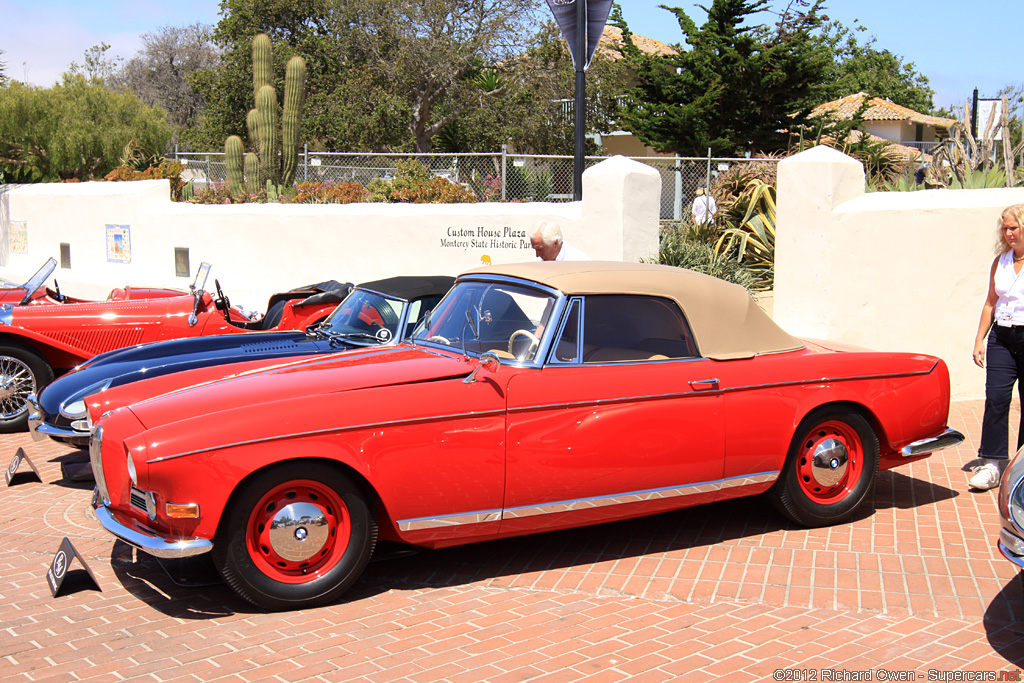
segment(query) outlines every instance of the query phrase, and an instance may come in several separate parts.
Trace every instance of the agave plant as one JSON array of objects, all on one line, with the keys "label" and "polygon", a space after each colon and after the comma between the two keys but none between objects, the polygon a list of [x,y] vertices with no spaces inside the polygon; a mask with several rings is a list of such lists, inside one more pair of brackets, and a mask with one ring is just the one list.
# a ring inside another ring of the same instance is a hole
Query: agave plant
[{"label": "agave plant", "polygon": [[743,216],[732,226],[724,230],[714,247],[715,253],[721,255],[735,253],[737,261],[743,262],[755,277],[756,281],[752,289],[761,290],[771,289],[773,282],[774,257],[776,230],[776,192],[775,187],[755,178],[750,182],[732,205],[726,209],[726,213]]}]

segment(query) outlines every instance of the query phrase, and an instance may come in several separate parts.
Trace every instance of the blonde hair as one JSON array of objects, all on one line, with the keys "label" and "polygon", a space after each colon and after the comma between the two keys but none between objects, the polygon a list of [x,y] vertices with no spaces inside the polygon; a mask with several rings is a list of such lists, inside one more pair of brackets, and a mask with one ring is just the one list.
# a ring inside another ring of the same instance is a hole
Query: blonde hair
[{"label": "blonde hair", "polygon": [[1000,256],[1007,252],[1010,248],[1003,236],[1003,222],[1006,218],[1011,217],[1017,222],[1018,226],[1024,227],[1024,202],[1006,207],[1001,213],[997,221],[997,239],[995,253]]}]

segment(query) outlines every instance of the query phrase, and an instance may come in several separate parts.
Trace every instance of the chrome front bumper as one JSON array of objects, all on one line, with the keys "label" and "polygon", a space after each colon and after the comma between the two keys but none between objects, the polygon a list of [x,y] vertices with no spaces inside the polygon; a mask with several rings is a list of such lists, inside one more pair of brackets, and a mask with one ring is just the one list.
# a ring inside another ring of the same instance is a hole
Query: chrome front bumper
[{"label": "chrome front bumper", "polygon": [[947,428],[941,434],[914,442],[905,446],[901,450],[901,454],[905,457],[912,457],[922,455],[958,445],[965,440],[965,436],[955,429]]},{"label": "chrome front bumper", "polygon": [[71,429],[49,425],[43,421],[42,413],[38,406],[37,399],[35,393],[30,393],[25,400],[28,411],[28,425],[31,436],[34,441],[44,441],[48,436],[62,439],[75,438],[82,438],[87,439],[89,436],[88,432],[78,432]]},{"label": "chrome front bumper", "polygon": [[97,518],[104,529],[119,539],[149,554],[159,558],[185,558],[209,552],[214,547],[210,540],[200,538],[180,539],[167,539],[158,535],[154,532],[129,522],[123,522],[118,515],[102,505],[94,506]]},{"label": "chrome front bumper", "polygon": [[[1007,542],[1012,543],[1012,536],[1006,529],[1000,529],[1000,537],[997,543],[998,549],[1003,556],[1021,569],[1024,569],[1024,557],[1017,555],[1009,549]],[[1006,537],[1004,542],[1004,533]]]}]

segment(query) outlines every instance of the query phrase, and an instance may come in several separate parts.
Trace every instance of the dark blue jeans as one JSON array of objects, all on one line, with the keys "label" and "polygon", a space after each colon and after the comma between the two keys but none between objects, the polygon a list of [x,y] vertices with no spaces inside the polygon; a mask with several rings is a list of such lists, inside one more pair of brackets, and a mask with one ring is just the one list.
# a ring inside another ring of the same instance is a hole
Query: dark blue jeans
[{"label": "dark blue jeans", "polygon": [[[984,458],[1004,459],[1009,457],[1008,449],[1009,411],[1014,383],[1018,382],[1018,393],[1024,405],[1024,380],[1024,363],[1024,326],[1002,327],[994,325],[988,336],[986,356],[986,397],[982,427],[981,443],[978,455]],[[1018,428],[1017,449],[1024,445],[1024,410]]]}]

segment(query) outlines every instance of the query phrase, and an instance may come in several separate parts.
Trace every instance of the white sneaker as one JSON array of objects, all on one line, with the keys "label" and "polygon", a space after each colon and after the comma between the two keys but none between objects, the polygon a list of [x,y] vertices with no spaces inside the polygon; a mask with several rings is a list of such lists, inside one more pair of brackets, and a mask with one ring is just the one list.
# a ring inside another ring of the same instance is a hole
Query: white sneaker
[{"label": "white sneaker", "polygon": [[1001,474],[998,466],[991,462],[989,462],[973,469],[973,475],[968,482],[971,488],[982,490],[989,490],[999,486]]}]

